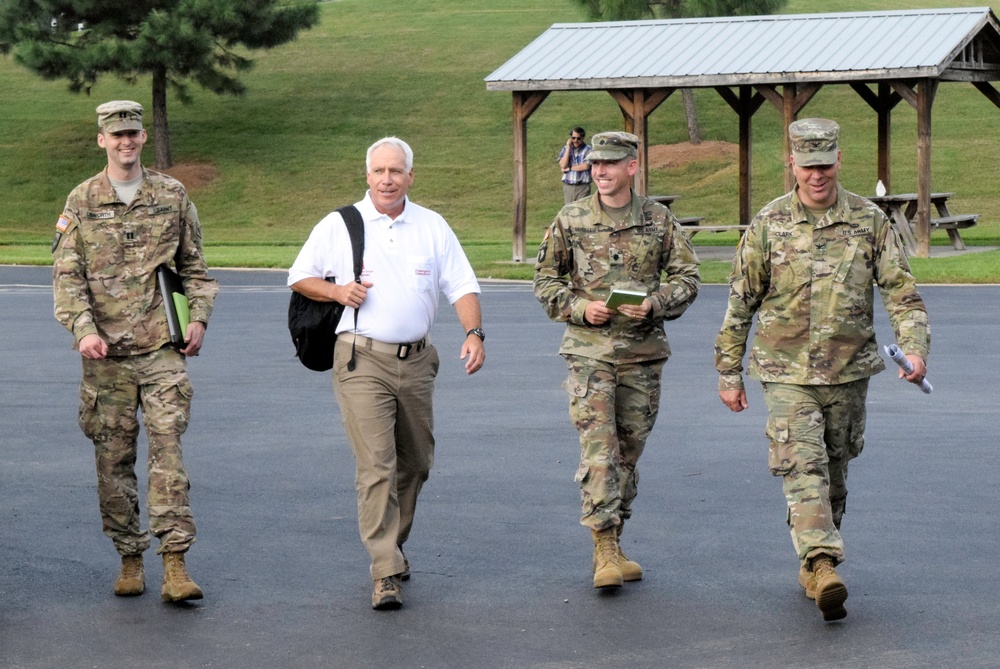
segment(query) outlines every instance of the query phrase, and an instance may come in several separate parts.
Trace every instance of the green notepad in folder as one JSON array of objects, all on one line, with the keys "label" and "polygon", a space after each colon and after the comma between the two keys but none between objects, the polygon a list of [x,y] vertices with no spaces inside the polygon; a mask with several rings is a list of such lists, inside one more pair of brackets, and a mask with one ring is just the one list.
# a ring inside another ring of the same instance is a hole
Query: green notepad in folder
[{"label": "green notepad in folder", "polygon": [[619,289],[613,289],[605,303],[606,308],[617,310],[621,305],[627,304],[634,305],[639,305],[647,296],[647,292]]},{"label": "green notepad in folder", "polygon": [[163,303],[166,313],[171,344],[180,348],[185,347],[185,334],[190,321],[189,301],[184,292],[182,280],[180,276],[163,263],[157,269],[157,283],[163,299]]}]

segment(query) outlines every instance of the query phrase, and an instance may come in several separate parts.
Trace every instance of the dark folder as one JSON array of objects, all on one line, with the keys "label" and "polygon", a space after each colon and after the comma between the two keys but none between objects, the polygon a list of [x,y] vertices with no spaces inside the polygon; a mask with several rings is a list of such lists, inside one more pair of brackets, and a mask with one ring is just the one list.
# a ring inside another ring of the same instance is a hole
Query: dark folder
[{"label": "dark folder", "polygon": [[167,319],[171,344],[180,348],[185,347],[185,334],[190,321],[189,303],[184,291],[183,282],[180,276],[165,264],[161,264],[156,271],[158,286],[162,297]]}]

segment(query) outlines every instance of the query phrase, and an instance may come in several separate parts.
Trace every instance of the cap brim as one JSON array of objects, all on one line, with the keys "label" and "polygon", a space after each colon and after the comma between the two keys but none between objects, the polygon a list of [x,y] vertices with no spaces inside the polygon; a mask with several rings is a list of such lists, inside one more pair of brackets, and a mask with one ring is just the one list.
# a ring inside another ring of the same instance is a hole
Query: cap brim
[{"label": "cap brim", "polygon": [[820,152],[799,152],[793,151],[793,158],[796,165],[801,167],[805,167],[821,165],[831,165],[837,162],[838,156],[838,150]]},{"label": "cap brim", "polygon": [[110,133],[115,133],[129,131],[139,131],[143,129],[142,122],[129,120],[130,121],[124,121],[106,124],[103,128],[104,131]]},{"label": "cap brim", "polygon": [[603,161],[617,162],[622,160],[631,158],[633,159],[636,157],[627,153],[619,151],[608,151],[592,150],[587,158],[588,162]]}]

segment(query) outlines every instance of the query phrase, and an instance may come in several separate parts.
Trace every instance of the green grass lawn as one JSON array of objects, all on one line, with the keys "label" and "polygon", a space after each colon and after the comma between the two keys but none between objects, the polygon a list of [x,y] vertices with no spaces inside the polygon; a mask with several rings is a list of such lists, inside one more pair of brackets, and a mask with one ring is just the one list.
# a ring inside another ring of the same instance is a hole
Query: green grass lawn
[{"label": "green grass lawn", "polygon": [[[392,134],[405,138],[415,150],[414,200],[442,212],[456,231],[481,277],[530,279],[530,263],[511,263],[512,185],[511,95],[487,92],[482,79],[554,23],[585,20],[582,9],[572,0],[415,0],[407,4],[386,0],[339,0],[322,4],[322,23],[292,44],[257,56],[257,66],[243,77],[249,91],[243,98],[222,98],[197,90],[192,105],[170,102],[170,127],[178,176],[185,180],[202,217],[208,262],[213,266],[287,267],[314,224],[332,209],[360,198],[364,191],[364,150],[379,137]],[[4,205],[0,218],[0,263],[48,264],[49,240],[66,196],[75,185],[104,166],[104,153],[96,146],[95,106],[108,99],[129,98],[150,106],[149,80],[131,86],[111,78],[101,79],[90,98],[69,93],[63,82],[43,80],[1,57],[0,176]],[[969,84],[947,83],[940,86],[934,111],[933,189],[956,192],[952,211],[981,213],[980,224],[962,233],[969,246],[1000,246],[1000,210],[993,157],[1000,153],[1000,137],[983,129],[994,126],[1000,111]],[[552,93],[529,121],[528,254],[562,203],[555,157],[571,125],[584,124],[589,133],[622,127],[621,114],[609,95],[599,92]],[[703,217],[707,223],[733,223],[737,217],[737,167],[734,161],[713,159],[650,172],[650,192],[678,194],[677,215]],[[846,86],[823,88],[802,114],[834,117],[843,124],[844,185],[857,193],[872,194],[875,180],[875,114]],[[754,118],[754,207],[759,207],[783,192],[781,117],[767,104]],[[1000,282],[1000,251],[913,261],[920,282]],[[893,113],[893,190],[915,190],[916,113],[904,102]],[[736,117],[713,90],[696,90],[703,139],[728,142],[738,141]],[[680,96],[674,94],[651,117],[650,144],[671,144],[687,141]],[[935,7],[940,1],[881,1],[839,3],[837,11]],[[830,9],[816,0],[792,0],[785,13],[810,13]],[[703,263],[705,280],[724,280],[729,266],[717,260]],[[735,245],[736,236],[699,234],[695,244]],[[940,232],[931,242],[947,246],[947,236]],[[189,175],[207,171],[212,178],[188,180]],[[978,2],[949,2],[949,6],[983,6]],[[152,139],[146,149],[147,164],[153,160]]]}]

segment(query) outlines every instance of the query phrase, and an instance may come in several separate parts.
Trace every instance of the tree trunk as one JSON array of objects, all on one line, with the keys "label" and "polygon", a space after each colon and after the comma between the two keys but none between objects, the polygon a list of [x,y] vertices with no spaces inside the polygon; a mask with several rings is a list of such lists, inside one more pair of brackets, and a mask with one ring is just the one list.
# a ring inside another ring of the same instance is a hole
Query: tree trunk
[{"label": "tree trunk", "polygon": [[681,89],[684,106],[689,136],[689,140],[691,144],[700,144],[701,140],[698,124],[697,113],[692,89],[688,88]]},{"label": "tree trunk", "polygon": [[166,69],[158,66],[152,73],[153,126],[155,137],[155,169],[164,170],[169,168],[173,165],[171,157],[167,110],[167,80]]}]

